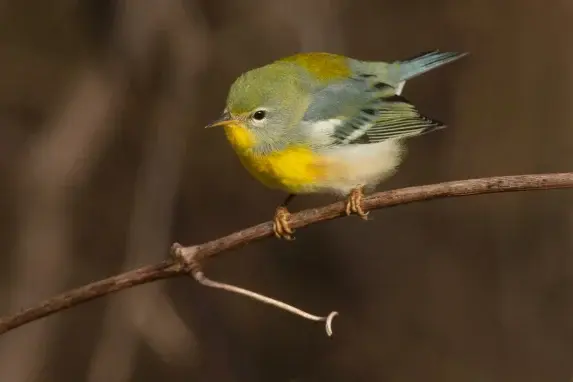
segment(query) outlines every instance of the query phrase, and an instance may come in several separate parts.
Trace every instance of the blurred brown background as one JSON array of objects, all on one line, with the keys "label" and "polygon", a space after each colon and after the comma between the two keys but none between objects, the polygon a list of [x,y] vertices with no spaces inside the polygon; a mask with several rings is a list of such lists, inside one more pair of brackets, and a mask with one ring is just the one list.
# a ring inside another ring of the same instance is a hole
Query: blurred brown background
[{"label": "blurred brown background", "polygon": [[[561,0],[377,0],[243,0],[239,1],[189,0],[5,0],[0,2],[0,265],[0,314],[11,312],[59,292],[139,266],[165,259],[170,242],[199,243],[270,218],[284,195],[261,187],[242,169],[220,131],[201,128],[220,113],[229,85],[240,72],[298,51],[326,50],[368,60],[395,60],[433,49],[469,51],[472,55],[410,82],[404,93],[429,115],[448,122],[451,128],[410,141],[410,153],[400,172],[380,188],[391,188],[473,177],[573,170],[573,86],[572,3]],[[342,313],[334,322],[335,338],[326,338],[322,326],[235,295],[205,288],[183,278],[145,285],[89,303],[20,328],[0,337],[0,381],[118,382],[131,381],[472,381],[571,381],[573,370],[573,194],[565,190],[461,198],[421,203],[375,212],[370,223],[354,217],[312,226],[298,232],[295,243],[265,240],[209,261],[206,271],[212,277],[271,295],[320,315],[336,309]],[[297,198],[291,208],[295,210],[332,202],[330,196]]]}]

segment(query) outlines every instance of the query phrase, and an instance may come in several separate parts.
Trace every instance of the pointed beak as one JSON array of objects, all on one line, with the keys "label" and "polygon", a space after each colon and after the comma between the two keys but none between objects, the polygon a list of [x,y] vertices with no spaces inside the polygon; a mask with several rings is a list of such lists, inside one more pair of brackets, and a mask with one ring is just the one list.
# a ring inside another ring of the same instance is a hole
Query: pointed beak
[{"label": "pointed beak", "polygon": [[223,126],[231,122],[232,122],[236,121],[233,119],[228,111],[224,111],[220,117],[206,126],[205,127],[205,128],[209,128],[219,126]]}]

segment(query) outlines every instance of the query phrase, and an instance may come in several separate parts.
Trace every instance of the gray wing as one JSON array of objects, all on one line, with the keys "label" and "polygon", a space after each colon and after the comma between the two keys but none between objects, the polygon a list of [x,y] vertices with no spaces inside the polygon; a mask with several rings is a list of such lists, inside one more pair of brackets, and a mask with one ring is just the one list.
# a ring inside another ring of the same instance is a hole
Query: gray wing
[{"label": "gray wing", "polygon": [[398,89],[388,84],[379,81],[377,75],[366,73],[361,73],[347,80],[329,85],[316,92],[303,118],[303,122],[311,128],[318,122],[337,121],[330,132],[332,145],[359,143],[374,143],[393,138],[402,138],[422,134],[444,126],[441,122],[431,119],[420,114],[416,108],[402,96],[396,94]]}]

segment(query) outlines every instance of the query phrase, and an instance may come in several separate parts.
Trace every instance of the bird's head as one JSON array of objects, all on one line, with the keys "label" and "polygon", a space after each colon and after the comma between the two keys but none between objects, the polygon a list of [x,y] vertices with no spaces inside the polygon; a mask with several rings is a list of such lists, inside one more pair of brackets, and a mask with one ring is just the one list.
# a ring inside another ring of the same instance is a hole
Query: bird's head
[{"label": "bird's head", "polygon": [[297,67],[289,63],[276,62],[247,72],[236,79],[229,90],[225,109],[221,117],[206,127],[224,126],[229,140],[239,149],[251,149],[260,145],[271,146],[276,143],[287,134],[289,130],[295,129],[299,124],[306,109],[310,95],[309,88],[306,84],[303,72]]}]

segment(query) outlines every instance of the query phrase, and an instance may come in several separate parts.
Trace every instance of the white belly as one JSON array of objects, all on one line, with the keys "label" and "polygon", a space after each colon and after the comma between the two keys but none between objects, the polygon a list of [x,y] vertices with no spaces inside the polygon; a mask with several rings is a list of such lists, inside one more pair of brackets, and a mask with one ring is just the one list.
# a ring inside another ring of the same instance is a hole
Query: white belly
[{"label": "white belly", "polygon": [[401,161],[405,152],[402,142],[397,140],[387,140],[382,142],[370,144],[355,144],[336,147],[322,153],[327,161],[328,172],[326,177],[321,180],[316,186],[322,191],[346,195],[354,188],[360,186],[364,186],[367,188],[373,188],[382,181],[393,175]]}]

